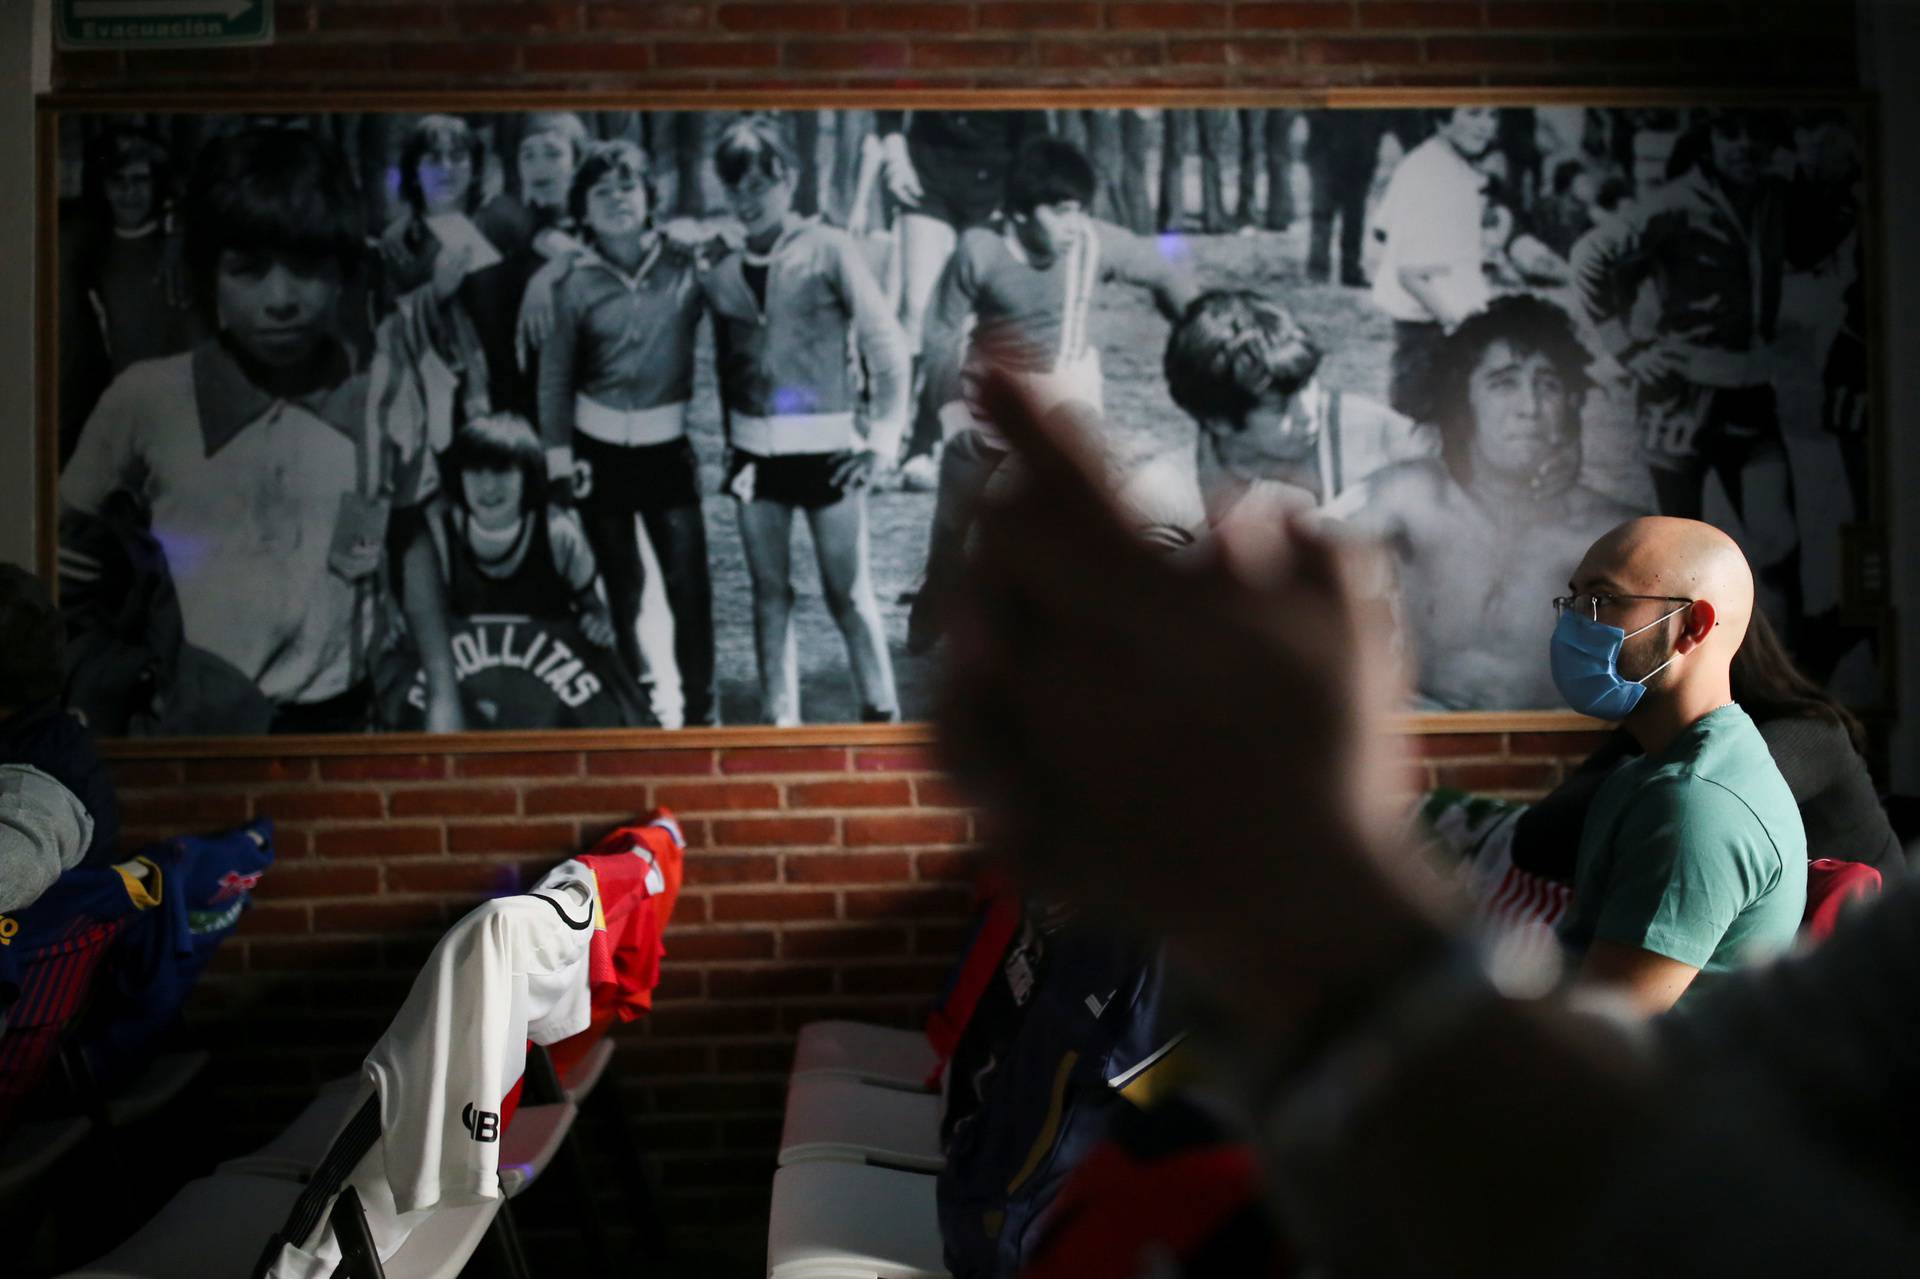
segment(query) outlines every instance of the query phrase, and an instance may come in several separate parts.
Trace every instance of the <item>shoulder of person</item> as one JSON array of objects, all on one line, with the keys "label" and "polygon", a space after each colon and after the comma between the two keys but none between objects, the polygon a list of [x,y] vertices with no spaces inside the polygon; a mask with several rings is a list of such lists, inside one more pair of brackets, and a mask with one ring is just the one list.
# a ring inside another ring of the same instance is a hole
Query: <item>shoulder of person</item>
[{"label": "shoulder of person", "polygon": [[1395,503],[1405,501],[1430,506],[1436,501],[1445,499],[1455,486],[1443,461],[1437,455],[1413,457],[1393,462],[1370,474],[1361,484],[1377,499]]},{"label": "shoulder of person", "polygon": [[1731,838],[1745,824],[1756,821],[1751,805],[1741,799],[1729,785],[1699,771],[1696,759],[1690,755],[1679,760],[1671,760],[1661,763],[1635,785],[1628,825],[1679,825],[1690,839],[1713,843],[1716,838]]},{"label": "shoulder of person", "polygon": [[102,396],[102,401],[131,401],[134,407],[155,408],[155,401],[178,403],[180,397],[190,392],[193,382],[193,352],[189,351],[136,361],[128,366],[111,381]]},{"label": "shoulder of person", "polygon": [[424,224],[411,208],[406,208],[393,216],[382,230],[379,238],[384,244],[402,248],[408,247],[409,241],[424,229]]},{"label": "shoulder of person", "polygon": [[1436,133],[1407,151],[1396,173],[1404,169],[1414,176],[1431,179],[1436,173],[1450,173],[1473,168],[1472,164],[1464,157],[1443,137]]},{"label": "shoulder of person", "polygon": [[1388,463],[1348,487],[1322,509],[1328,517],[1380,535],[1403,533],[1415,520],[1430,513],[1446,499],[1450,478],[1438,459],[1415,458]]},{"label": "shoulder of person", "polygon": [[1420,458],[1437,453],[1439,445],[1439,429],[1423,423],[1379,400],[1364,394],[1326,387],[1326,399],[1329,413],[1338,412],[1343,432],[1350,427],[1377,431],[1388,447],[1397,457]]},{"label": "shoulder of person", "polygon": [[608,268],[604,261],[588,247],[569,259],[570,264],[565,273],[554,282],[555,295],[571,303],[577,303],[589,296],[596,283],[596,279],[604,277]]},{"label": "shoulder of person", "polygon": [[826,252],[841,256],[857,256],[856,246],[851,235],[842,228],[835,226],[816,216],[804,219],[793,234],[793,243],[805,245],[819,252]]},{"label": "shoulder of person", "polygon": [[1798,751],[1837,750],[1844,748],[1848,755],[1854,754],[1851,738],[1839,722],[1824,714],[1781,714],[1763,721],[1755,720],[1757,728],[1771,750],[1789,749]]},{"label": "shoulder of person", "polygon": [[512,195],[502,192],[483,203],[473,214],[474,223],[496,247],[504,252],[519,248],[532,237],[536,229],[535,217],[524,203]]}]

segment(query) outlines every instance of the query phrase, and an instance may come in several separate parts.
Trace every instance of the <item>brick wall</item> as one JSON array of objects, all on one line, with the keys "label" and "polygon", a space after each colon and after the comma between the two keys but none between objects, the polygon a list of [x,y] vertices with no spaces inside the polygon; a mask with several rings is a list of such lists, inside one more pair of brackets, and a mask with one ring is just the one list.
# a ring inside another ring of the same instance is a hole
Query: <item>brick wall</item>
[{"label": "brick wall", "polygon": [[[622,1032],[621,1082],[682,1227],[761,1229],[794,1029],[829,1015],[914,1026],[961,940],[974,870],[972,817],[921,746],[805,746],[792,748],[652,749],[457,756],[438,754],[117,762],[128,844],[266,815],[277,821],[278,861],[196,997],[196,1017],[219,1049],[214,1082],[228,1126],[207,1138],[230,1148],[274,1130],[324,1078],[355,1069],[443,928],[485,896],[512,891],[622,818],[665,803],[682,817],[691,848],[654,1014]],[[1593,740],[1589,733],[1514,733],[1421,735],[1409,787],[1440,783],[1519,795],[1546,789]]]},{"label": "brick wall", "polygon": [[90,52],[57,56],[53,73],[58,87],[192,89],[269,85],[276,90],[367,87],[451,88],[754,89],[788,86],[1161,85],[1194,87],[1501,84],[1854,85],[1853,6],[1846,0],[1220,0],[1196,3],[892,0],[883,3],[563,0],[278,0],[276,44],[260,49],[127,54]]},{"label": "brick wall", "polygon": [[[959,939],[972,820],[920,747],[663,748],[497,755],[122,761],[129,837],[213,827],[265,813],[280,822],[280,861],[195,1004],[222,1049],[216,1082],[236,1140],[284,1118],[316,1080],[351,1068],[383,1025],[438,932],[460,913],[577,848],[617,818],[666,802],[683,815],[693,845],[656,1014],[624,1033],[622,1082],[671,1193],[670,1214],[683,1230],[727,1230],[750,1251],[760,1231],[793,1028],[812,1018],[839,1014],[912,1025]],[[510,3],[422,0],[282,0],[271,48],[168,54],[59,54],[53,68],[57,89],[141,93],[413,89],[630,91],[1070,86],[1287,88],[1528,84],[1854,87],[1852,6],[1824,0],[1304,0],[1173,3],[942,2],[614,3],[609,0]],[[1584,734],[1512,733],[1423,735],[1413,782],[1524,794],[1547,788],[1592,741]]]}]

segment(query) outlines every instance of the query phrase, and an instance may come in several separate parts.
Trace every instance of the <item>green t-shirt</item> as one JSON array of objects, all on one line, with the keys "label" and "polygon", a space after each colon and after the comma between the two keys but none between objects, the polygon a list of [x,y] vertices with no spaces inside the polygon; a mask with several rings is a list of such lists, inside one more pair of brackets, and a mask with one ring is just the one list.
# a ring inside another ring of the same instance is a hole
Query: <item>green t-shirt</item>
[{"label": "green t-shirt", "polygon": [[1742,708],[1729,704],[1696,721],[1660,754],[1623,761],[1598,790],[1583,829],[1569,913],[1560,926],[1560,938],[1576,962],[1597,939],[1637,947],[1714,975],[1765,960],[1792,944],[1806,905],[1806,842],[1798,808],[1758,729]]}]

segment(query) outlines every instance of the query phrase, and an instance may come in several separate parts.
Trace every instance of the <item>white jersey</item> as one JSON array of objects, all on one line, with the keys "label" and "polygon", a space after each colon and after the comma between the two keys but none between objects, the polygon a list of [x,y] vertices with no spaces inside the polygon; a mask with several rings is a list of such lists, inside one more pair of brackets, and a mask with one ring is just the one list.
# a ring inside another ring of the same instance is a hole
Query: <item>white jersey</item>
[{"label": "white jersey", "polygon": [[379,1092],[386,1170],[398,1211],[465,1204],[498,1197],[498,1144],[501,1102],[524,1070],[526,1041],[549,1045],[587,1028],[591,1016],[586,964],[597,905],[590,876],[560,875],[569,863],[552,873],[534,893],[487,902],[456,924],[433,951],[389,1029],[366,1059],[364,1070]]},{"label": "white jersey", "polygon": [[[498,1156],[503,1100],[523,1074],[527,1041],[548,1046],[586,1030],[591,1023],[593,939],[607,928],[596,872],[582,860],[570,859],[551,869],[528,894],[485,902],[452,927],[424,965],[399,1013],[366,1060],[359,1101],[378,1093],[381,1135],[343,1183],[357,1189],[377,1254],[388,1261],[431,1212],[499,1197]],[[283,1248],[269,1279],[328,1279],[341,1256],[325,1214],[310,1238]],[[635,883],[648,897],[665,893],[668,883],[652,852],[638,845],[627,851],[647,867]],[[685,846],[678,825],[665,813],[649,824],[669,830],[676,846]]]}]

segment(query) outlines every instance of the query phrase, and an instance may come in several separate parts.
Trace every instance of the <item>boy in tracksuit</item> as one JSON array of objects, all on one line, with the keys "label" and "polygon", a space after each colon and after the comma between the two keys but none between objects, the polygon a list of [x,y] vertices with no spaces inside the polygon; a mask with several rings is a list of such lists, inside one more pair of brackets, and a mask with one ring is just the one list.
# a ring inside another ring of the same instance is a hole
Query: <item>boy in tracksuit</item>
[{"label": "boy in tracksuit", "polygon": [[[728,254],[702,278],[716,319],[717,366],[730,446],[727,488],[739,501],[740,528],[754,593],[755,640],[764,717],[772,724],[800,723],[789,555],[792,517],[803,510],[812,534],[827,606],[846,643],[864,720],[891,721],[900,715],[893,674],[871,578],[865,494],[876,468],[893,465],[904,429],[909,385],[909,356],[902,330],[847,234],[790,212],[797,164],[775,125],[763,117],[748,117],[727,128],[716,147],[714,163],[746,236],[743,248]],[[866,434],[855,428],[864,389]]]},{"label": "boy in tracksuit", "polygon": [[1194,294],[1192,285],[1151,240],[1086,215],[1098,182],[1091,165],[1074,146],[1051,137],[1027,142],[1009,175],[1004,224],[966,230],[941,279],[926,324],[923,352],[926,374],[920,413],[939,416],[945,437],[924,582],[909,619],[908,652],[927,652],[940,638],[939,609],[961,567],[965,542],[980,495],[1008,452],[1004,439],[971,406],[973,384],[987,363],[1030,378],[1047,406],[1078,400],[1098,410],[1103,402],[1100,359],[1089,330],[1092,297],[1101,281],[1119,280],[1147,289],[1165,318],[1176,320]]}]

